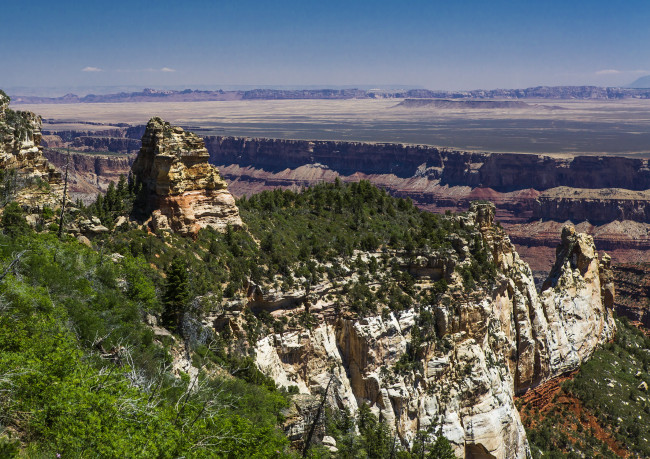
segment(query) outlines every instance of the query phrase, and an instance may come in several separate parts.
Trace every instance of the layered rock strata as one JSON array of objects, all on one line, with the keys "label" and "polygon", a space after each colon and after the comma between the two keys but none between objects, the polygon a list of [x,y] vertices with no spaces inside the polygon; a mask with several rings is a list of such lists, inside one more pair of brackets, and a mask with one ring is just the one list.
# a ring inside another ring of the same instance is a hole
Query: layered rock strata
[{"label": "layered rock strata", "polygon": [[376,143],[266,139],[234,137],[209,136],[204,139],[213,164],[236,164],[242,167],[252,167],[274,173],[308,164],[318,164],[341,175],[350,175],[356,173],[371,175],[389,174],[402,179],[417,177],[438,180],[442,186],[466,186],[474,188],[488,188],[501,193],[524,189],[544,190],[562,186],[593,189],[606,188],[621,188],[629,190],[641,190],[650,189],[650,160],[620,157],[596,156],[555,157],[531,154],[467,152],[430,146]]},{"label": "layered rock strata", "polygon": [[[438,340],[423,344],[424,357],[419,367],[400,370],[397,364],[408,351],[418,314],[414,309],[362,318],[334,314],[336,300],[329,298],[327,286],[312,286],[311,311],[320,317],[315,328],[270,335],[260,339],[256,345],[258,367],[283,387],[296,386],[301,394],[319,396],[332,378],[333,383],[327,396],[331,406],[355,410],[364,402],[389,423],[403,442],[411,442],[419,429],[440,424],[443,433],[453,444],[457,455],[469,457],[525,458],[529,453],[526,436],[513,400],[515,396],[576,368],[601,344],[613,336],[616,328],[612,317],[613,287],[608,257],[599,260],[591,237],[568,227],[563,230],[556,263],[541,293],[536,290],[530,269],[520,258],[504,232],[493,224],[494,207],[488,204],[473,205],[466,217],[459,217],[463,227],[477,229],[497,269],[494,287],[469,293],[454,289],[436,304],[422,305],[435,319]],[[431,267],[419,274],[431,277],[448,277],[452,284],[459,281],[453,267],[457,261],[435,258],[423,263],[415,262],[414,267]],[[288,430],[295,433],[307,422],[295,411]],[[250,302],[260,302],[259,294],[250,296]],[[273,311],[275,315],[283,315],[281,306]],[[287,314],[296,313],[294,304]]]},{"label": "layered rock strata", "polygon": [[228,192],[226,183],[220,176],[217,168],[207,163],[209,155],[202,140],[193,133],[185,132],[182,128],[173,126],[159,118],[155,117],[148,122],[142,141],[142,147],[132,167],[132,171],[137,183],[143,187],[134,207],[134,216],[141,219],[146,219],[154,229],[169,230],[182,234],[195,234],[202,228],[211,227],[224,232],[228,226],[239,227],[243,225],[232,195]]},{"label": "layered rock strata", "polygon": [[41,130],[42,122],[41,117],[31,112],[21,111],[15,111],[8,108],[10,100],[0,90],[0,168],[3,172],[1,188],[3,200],[15,200],[25,207],[32,208],[47,206],[54,207],[58,205],[62,197],[61,174],[47,160],[42,154],[41,139]]},{"label": "layered rock strata", "polygon": [[[616,262],[648,261],[647,251],[650,246],[650,201],[646,190],[650,189],[650,159],[598,156],[555,157],[532,154],[511,154],[468,152],[414,145],[268,139],[211,136],[204,138],[213,164],[217,165],[235,195],[248,195],[267,189],[279,187],[295,189],[338,177],[345,182],[366,179],[400,197],[410,197],[421,208],[435,212],[467,210],[472,200],[486,199],[495,203],[497,217],[527,259],[547,271],[551,265],[555,236],[565,223],[579,225],[582,231],[594,235],[598,246],[609,251]],[[544,264],[540,263],[534,257],[540,249],[543,253]]]},{"label": "layered rock strata", "polygon": [[80,199],[87,203],[94,202],[98,193],[106,191],[111,182],[118,182],[121,175],[128,176],[135,158],[131,155],[118,155],[90,154],[75,152],[70,152],[69,158],[67,153],[61,150],[56,150],[45,148],[42,153],[51,163],[62,169],[70,161],[68,192],[73,200]]},{"label": "layered rock strata", "polygon": [[563,186],[547,190],[541,193],[534,202],[532,219],[563,221],[567,220],[580,221],[588,221],[594,224],[605,224],[614,221],[631,221],[645,223],[650,222],[650,190],[630,190],[618,188],[583,189]]},{"label": "layered rock strata", "polygon": [[615,311],[621,316],[627,317],[632,321],[642,326],[647,330],[650,330],[650,306],[647,299],[650,298],[650,264],[646,263],[631,264],[616,265],[614,269],[614,281],[616,286]]}]

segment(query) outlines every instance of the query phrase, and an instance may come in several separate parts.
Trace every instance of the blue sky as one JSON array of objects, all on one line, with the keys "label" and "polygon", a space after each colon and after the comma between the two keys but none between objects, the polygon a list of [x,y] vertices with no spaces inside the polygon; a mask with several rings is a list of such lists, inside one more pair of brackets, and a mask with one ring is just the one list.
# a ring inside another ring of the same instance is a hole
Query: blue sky
[{"label": "blue sky", "polygon": [[585,84],[622,85],[650,72],[650,1],[497,1],[319,1],[249,0],[227,1],[66,1],[3,1],[0,34],[0,87],[69,87],[125,85],[158,87],[244,85],[411,85],[435,89],[515,88],[542,85]]}]

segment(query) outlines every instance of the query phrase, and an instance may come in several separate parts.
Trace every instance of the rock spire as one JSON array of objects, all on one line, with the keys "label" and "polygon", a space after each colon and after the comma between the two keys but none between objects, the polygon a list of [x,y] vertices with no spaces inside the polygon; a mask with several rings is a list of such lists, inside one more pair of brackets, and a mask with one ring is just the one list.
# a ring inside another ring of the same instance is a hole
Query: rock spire
[{"label": "rock spire", "polygon": [[148,123],[142,139],[142,147],[132,167],[132,171],[137,183],[143,186],[134,209],[134,217],[148,221],[153,229],[169,230],[186,235],[196,234],[201,228],[211,227],[223,232],[228,226],[237,227],[243,226],[233,197],[227,189],[227,184],[220,176],[217,168],[208,163],[209,155],[202,139],[193,133],[184,131],[181,127],[174,126],[158,117],[154,117]]}]

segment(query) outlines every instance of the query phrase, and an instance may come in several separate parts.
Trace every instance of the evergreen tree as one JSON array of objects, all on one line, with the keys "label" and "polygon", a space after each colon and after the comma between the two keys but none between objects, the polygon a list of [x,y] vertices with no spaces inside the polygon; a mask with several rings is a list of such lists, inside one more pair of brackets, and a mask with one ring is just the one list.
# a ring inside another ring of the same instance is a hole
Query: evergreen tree
[{"label": "evergreen tree", "polygon": [[393,439],[386,423],[378,419],[371,411],[369,406],[365,403],[360,406],[358,416],[358,427],[362,440],[362,444],[366,454],[369,459],[381,459],[389,457],[393,444]]},{"label": "evergreen tree", "polygon": [[14,237],[29,230],[29,226],[23,214],[22,208],[15,202],[10,202],[4,209],[2,216],[2,226],[7,234]]},{"label": "evergreen tree", "polygon": [[129,191],[126,177],[122,173],[119,178],[118,183],[116,188],[118,199],[122,200],[128,197],[129,193]]},{"label": "evergreen tree", "polygon": [[162,319],[164,325],[173,331],[177,331],[189,298],[189,292],[187,268],[185,263],[179,256],[173,259],[169,268],[166,272],[166,285],[163,298],[164,310]]},{"label": "evergreen tree", "polygon": [[116,190],[115,183],[111,181],[109,184],[104,200],[104,209],[109,213],[118,210],[118,205],[119,201]]},{"label": "evergreen tree", "polygon": [[432,446],[427,457],[431,459],[455,459],[456,457],[449,441],[443,436],[439,434]]}]

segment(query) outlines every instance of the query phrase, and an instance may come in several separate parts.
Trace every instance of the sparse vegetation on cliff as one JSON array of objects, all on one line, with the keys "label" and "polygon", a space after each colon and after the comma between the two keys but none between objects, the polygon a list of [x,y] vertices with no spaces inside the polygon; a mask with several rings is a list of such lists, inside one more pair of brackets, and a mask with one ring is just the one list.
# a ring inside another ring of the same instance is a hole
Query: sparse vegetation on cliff
[{"label": "sparse vegetation on cliff", "polygon": [[522,413],[532,447],[533,456],[542,458],[595,456],[614,457],[630,453],[635,457],[650,457],[650,438],[647,427],[650,423],[650,398],[647,387],[650,382],[650,337],[628,323],[625,318],[618,321],[618,333],[613,342],[605,344],[578,372],[562,384],[561,388],[548,403],[540,409],[524,404]]}]

